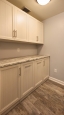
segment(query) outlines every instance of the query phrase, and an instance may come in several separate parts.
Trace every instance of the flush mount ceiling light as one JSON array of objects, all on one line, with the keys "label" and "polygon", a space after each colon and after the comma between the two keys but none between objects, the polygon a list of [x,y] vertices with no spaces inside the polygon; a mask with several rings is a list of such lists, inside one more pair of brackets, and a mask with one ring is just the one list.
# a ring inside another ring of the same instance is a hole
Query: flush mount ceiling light
[{"label": "flush mount ceiling light", "polygon": [[49,0],[37,0],[37,2],[41,5],[45,5],[49,3],[51,1]]}]

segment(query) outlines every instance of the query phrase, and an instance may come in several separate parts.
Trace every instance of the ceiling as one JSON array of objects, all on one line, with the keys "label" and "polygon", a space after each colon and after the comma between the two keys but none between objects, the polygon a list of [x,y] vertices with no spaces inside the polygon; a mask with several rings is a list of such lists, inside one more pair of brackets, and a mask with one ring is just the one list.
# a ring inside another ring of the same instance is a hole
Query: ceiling
[{"label": "ceiling", "polygon": [[28,8],[31,12],[29,14],[41,21],[45,20],[46,19],[56,15],[62,12],[64,12],[64,0],[51,0],[48,4],[44,6],[40,5],[35,1],[37,0],[6,0],[8,1],[20,8],[22,9],[24,7]]}]

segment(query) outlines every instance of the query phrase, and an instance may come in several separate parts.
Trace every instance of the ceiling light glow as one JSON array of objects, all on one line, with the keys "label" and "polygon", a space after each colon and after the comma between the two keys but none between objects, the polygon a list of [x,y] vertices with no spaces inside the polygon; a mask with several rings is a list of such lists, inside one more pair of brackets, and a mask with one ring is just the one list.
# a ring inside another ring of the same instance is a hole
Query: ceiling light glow
[{"label": "ceiling light glow", "polygon": [[51,1],[49,0],[37,0],[37,2],[41,5],[45,5],[49,3]]}]

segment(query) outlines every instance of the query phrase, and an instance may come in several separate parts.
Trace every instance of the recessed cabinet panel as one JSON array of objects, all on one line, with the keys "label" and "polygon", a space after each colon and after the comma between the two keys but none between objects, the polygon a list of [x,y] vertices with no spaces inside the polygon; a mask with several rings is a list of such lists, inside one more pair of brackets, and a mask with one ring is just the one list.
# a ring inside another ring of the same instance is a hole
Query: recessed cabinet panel
[{"label": "recessed cabinet panel", "polygon": [[39,21],[38,22],[38,43],[44,44],[43,43],[43,23]]},{"label": "recessed cabinet panel", "polygon": [[35,86],[39,85],[42,81],[43,71],[43,65],[42,60],[37,60],[39,61],[35,61]]},{"label": "recessed cabinet panel", "polygon": [[21,97],[28,93],[29,91],[33,89],[33,63],[29,63],[27,62],[26,64],[20,65],[22,66],[22,70],[21,83]]},{"label": "recessed cabinet panel", "polygon": [[10,39],[14,36],[12,36],[13,32],[13,9],[12,5],[11,5],[7,2],[5,2],[1,0],[0,1],[0,38],[3,39]]},{"label": "recessed cabinet panel", "polygon": [[45,58],[43,60],[43,79],[46,79],[44,78],[49,77],[49,57]]},{"label": "recessed cabinet panel", "polygon": [[36,42],[38,42],[37,29],[37,23],[38,23],[36,19],[28,15],[28,37],[30,42],[38,43]]},{"label": "recessed cabinet panel", "polygon": [[0,77],[1,81],[0,80],[1,88],[1,92],[0,90],[1,96],[1,112],[4,112],[7,108],[11,106],[16,102],[18,101],[20,96],[19,95],[19,87],[20,89],[19,85],[20,81],[19,83],[20,80],[18,74],[18,66],[12,66],[10,67],[6,67],[1,70],[1,77],[0,75],[1,79]]},{"label": "recessed cabinet panel", "polygon": [[16,38],[17,38],[22,41],[27,41],[27,15],[21,10],[17,8],[15,10],[15,30]]}]

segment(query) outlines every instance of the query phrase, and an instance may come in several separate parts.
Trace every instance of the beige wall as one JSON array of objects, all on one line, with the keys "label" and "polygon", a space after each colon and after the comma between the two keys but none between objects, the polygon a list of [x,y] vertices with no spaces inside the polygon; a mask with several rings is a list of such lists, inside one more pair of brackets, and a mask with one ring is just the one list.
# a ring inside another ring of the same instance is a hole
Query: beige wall
[{"label": "beige wall", "polygon": [[[36,55],[37,53],[37,46],[36,45],[28,44],[24,43],[26,44],[22,43],[21,44],[19,43],[12,43],[0,42],[0,59],[6,58],[10,58],[23,56],[32,55]],[[19,47],[20,51],[19,52],[17,51]]]},{"label": "beige wall", "polygon": [[[48,19],[44,21],[44,46],[42,47],[43,46],[38,47],[38,54],[42,54],[46,55],[49,54],[50,56],[50,76],[60,80],[64,81],[64,12],[60,14]],[[54,69],[57,69],[57,73],[54,72]]]}]

